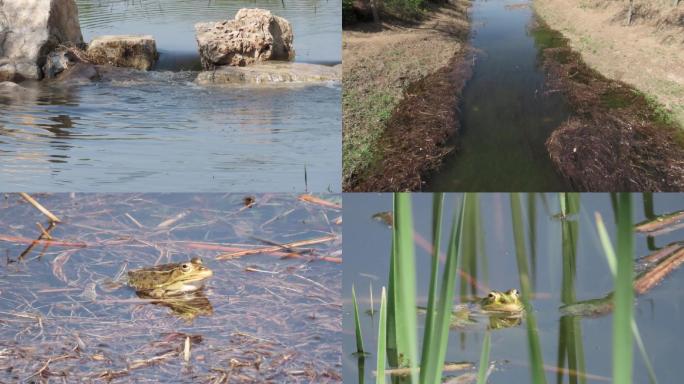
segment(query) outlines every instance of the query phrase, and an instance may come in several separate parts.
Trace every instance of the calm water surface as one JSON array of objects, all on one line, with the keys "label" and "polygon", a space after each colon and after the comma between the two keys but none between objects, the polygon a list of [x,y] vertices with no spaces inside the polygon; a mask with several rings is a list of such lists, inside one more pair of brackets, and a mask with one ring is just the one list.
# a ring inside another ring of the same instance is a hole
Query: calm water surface
[{"label": "calm water surface", "polygon": [[293,23],[297,61],[332,63],[340,62],[340,3],[328,1],[268,1],[95,1],[78,0],[81,25],[85,40],[104,34],[145,33],[156,37],[161,56],[156,70],[130,80],[97,82],[87,85],[62,86],[43,84],[34,85],[21,95],[0,95],[0,184],[6,190],[61,191],[79,190],[94,191],[302,191],[306,188],[315,191],[340,191],[341,126],[340,86],[334,85],[278,89],[199,87],[192,82],[197,73],[198,59],[193,26],[195,22],[232,18],[241,7],[265,7]]},{"label": "calm water surface", "polygon": [[[229,375],[229,382],[340,382],[341,336],[341,264],[308,259],[317,256],[341,257],[341,242],[332,241],[306,246],[314,251],[302,259],[288,258],[273,252],[220,260],[219,254],[271,245],[254,238],[266,239],[281,243],[340,235],[340,226],[330,222],[341,215],[340,211],[298,201],[296,195],[257,195],[254,207],[245,209],[242,195],[206,194],[79,194],[33,195],[63,220],[51,233],[57,243],[29,245],[39,234],[35,222],[47,223],[38,211],[13,193],[0,199],[0,382],[28,382],[46,364],[45,378],[79,382],[105,381],[109,371],[116,382],[219,382]],[[115,285],[117,274],[125,275],[128,270],[184,260],[198,256],[214,273],[201,292],[206,303],[195,319],[184,318],[166,306],[139,299],[132,288]],[[186,337],[192,337],[189,361],[185,362],[183,350]],[[326,195],[325,199],[341,204],[341,195]]]},{"label": "calm water surface", "polygon": [[558,92],[545,87],[544,72],[539,68],[538,51],[533,35],[527,30],[534,16],[530,8],[507,9],[506,5],[521,4],[517,0],[476,0],[471,8],[472,36],[471,43],[476,52],[472,78],[464,89],[460,107],[461,129],[455,139],[459,148],[430,179],[426,190],[438,191],[563,191],[569,188],[553,167],[544,144],[551,131],[560,125],[569,115],[569,108]]},{"label": "calm water surface", "polygon": [[[357,358],[351,354],[355,347],[351,286],[354,282],[362,313],[369,308],[369,284],[373,286],[376,312],[379,307],[380,288],[387,283],[391,238],[391,231],[384,225],[370,218],[375,212],[392,210],[392,195],[352,194],[345,196],[344,261],[343,289],[345,300],[344,323],[344,380],[350,383],[358,383]],[[537,323],[544,364],[550,367],[568,364],[559,353],[559,343],[568,342],[560,337],[563,269],[561,222],[553,216],[559,212],[558,196],[554,194],[536,195],[528,199],[524,194],[520,201],[527,218],[533,217],[532,224],[524,230],[530,262],[534,297],[532,304]],[[637,298],[635,306],[635,317],[659,383],[676,383],[684,374],[684,368],[679,359],[684,331],[680,325],[684,317],[684,270],[679,268],[648,293]],[[509,196],[505,194],[480,194],[483,250],[479,255],[478,270],[474,276],[483,285],[499,290],[520,288],[511,223]],[[576,263],[572,281],[577,301],[601,297],[612,291],[612,278],[595,231],[594,212],[601,213],[613,239],[615,231],[610,196],[602,194],[582,194],[580,214],[570,218],[578,229]],[[612,315],[596,318],[577,318],[577,342],[569,344],[584,350],[585,372],[590,376],[585,383],[609,382],[612,375]],[[532,383],[528,359],[528,338],[524,325],[492,331],[491,360],[498,362],[489,383]],[[463,361],[478,363],[482,345],[483,329],[462,331],[451,330],[446,361]],[[413,195],[414,231],[430,243],[432,199],[430,194]],[[366,349],[374,352],[365,360],[366,382],[374,382],[377,319],[361,313]],[[649,245],[648,237],[636,235],[636,256],[651,254],[653,249],[684,239],[684,229],[656,237]],[[425,250],[417,245],[418,305],[426,305],[429,276],[429,258]],[[684,209],[684,197],[680,194],[658,194],[653,196],[656,215]],[[635,351],[634,383],[648,383],[647,372],[639,353]],[[449,193],[446,200],[443,240],[447,235],[455,205],[455,196]],[[645,219],[642,196],[634,194],[633,198],[635,222]],[[546,376],[548,383],[574,382],[566,376],[548,369]],[[459,281],[455,298],[459,297]]]}]

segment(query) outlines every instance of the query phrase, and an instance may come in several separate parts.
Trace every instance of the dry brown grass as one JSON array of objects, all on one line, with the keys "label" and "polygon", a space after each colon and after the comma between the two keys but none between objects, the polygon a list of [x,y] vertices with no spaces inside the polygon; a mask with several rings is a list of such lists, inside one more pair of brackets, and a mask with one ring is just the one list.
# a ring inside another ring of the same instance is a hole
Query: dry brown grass
[{"label": "dry brown grass", "polygon": [[353,189],[353,184],[364,178],[371,166],[386,157],[388,142],[383,137],[394,112],[406,97],[408,87],[448,65],[455,56],[463,53],[465,40],[469,29],[467,14],[471,0],[460,0],[451,4],[433,8],[420,23],[412,24],[392,22],[377,26],[370,24],[359,24],[343,32],[343,189],[348,190]]}]

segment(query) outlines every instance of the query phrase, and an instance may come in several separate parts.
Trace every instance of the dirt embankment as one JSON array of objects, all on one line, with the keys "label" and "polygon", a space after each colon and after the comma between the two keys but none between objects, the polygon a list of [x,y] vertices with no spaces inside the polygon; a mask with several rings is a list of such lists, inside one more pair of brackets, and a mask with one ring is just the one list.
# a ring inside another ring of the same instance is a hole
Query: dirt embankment
[{"label": "dirt embankment", "polygon": [[587,64],[608,78],[623,81],[654,98],[672,112],[675,119],[684,127],[684,0],[675,7],[673,0],[635,0],[630,25],[626,26],[629,7],[629,0],[533,0],[534,9],[546,23],[562,33],[569,41],[572,48],[580,53]]},{"label": "dirt embankment", "polygon": [[463,65],[469,28],[468,15],[471,0],[453,0],[448,4],[430,7],[420,22],[408,24],[399,22],[385,23],[379,26],[371,24],[358,24],[343,33],[343,190],[349,191],[419,190],[422,184],[421,176],[438,165],[441,159],[449,150],[445,145],[447,138],[456,131],[458,97],[467,77],[468,66]]},{"label": "dirt embankment", "polygon": [[547,146],[551,159],[559,170],[577,189],[587,191],[684,191],[684,133],[671,114],[653,99],[623,82],[607,78],[587,65],[580,54],[569,47],[567,39],[557,32],[541,24],[533,29],[542,50],[543,63],[550,83],[565,94],[574,111],[573,116],[552,133],[547,142]]}]

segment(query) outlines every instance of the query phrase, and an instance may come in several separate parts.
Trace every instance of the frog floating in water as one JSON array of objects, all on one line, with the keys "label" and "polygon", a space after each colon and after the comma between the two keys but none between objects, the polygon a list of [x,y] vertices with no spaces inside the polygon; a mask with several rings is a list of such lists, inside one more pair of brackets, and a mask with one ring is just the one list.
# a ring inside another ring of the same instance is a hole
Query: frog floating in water
[{"label": "frog floating in water", "polygon": [[516,326],[520,324],[523,316],[524,308],[517,289],[511,289],[504,292],[498,291],[492,291],[486,296],[475,301],[475,303],[457,305],[452,312],[450,322],[450,329],[461,329],[478,324],[478,318],[485,317],[489,319],[488,329],[498,329]]},{"label": "frog floating in water", "polygon": [[181,263],[173,263],[160,265],[152,267],[128,271],[129,283],[141,296],[159,299],[171,296],[172,297],[199,290],[203,285],[203,281],[213,275],[212,270],[202,264],[202,260],[196,257],[188,261]]}]

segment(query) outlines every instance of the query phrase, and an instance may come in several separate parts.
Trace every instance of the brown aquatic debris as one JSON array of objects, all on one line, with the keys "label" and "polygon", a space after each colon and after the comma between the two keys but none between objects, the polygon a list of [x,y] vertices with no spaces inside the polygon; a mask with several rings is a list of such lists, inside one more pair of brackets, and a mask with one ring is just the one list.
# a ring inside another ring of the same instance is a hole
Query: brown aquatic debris
[{"label": "brown aquatic debris", "polygon": [[656,219],[640,224],[635,227],[635,231],[643,233],[647,233],[653,236],[660,234],[665,233],[678,228],[677,224],[684,220],[684,210],[664,217],[660,217]]},{"label": "brown aquatic debris", "polygon": [[634,283],[634,289],[637,294],[642,294],[648,291],[663,279],[670,273],[678,268],[684,261],[684,248],[680,245],[679,250],[673,253],[660,263],[650,270],[642,274]]},{"label": "brown aquatic debris", "polygon": [[301,202],[302,201],[323,206],[324,207],[340,210],[342,209],[342,206],[339,204],[331,202],[327,200],[316,197],[309,194],[303,194],[298,197],[298,198]]}]

